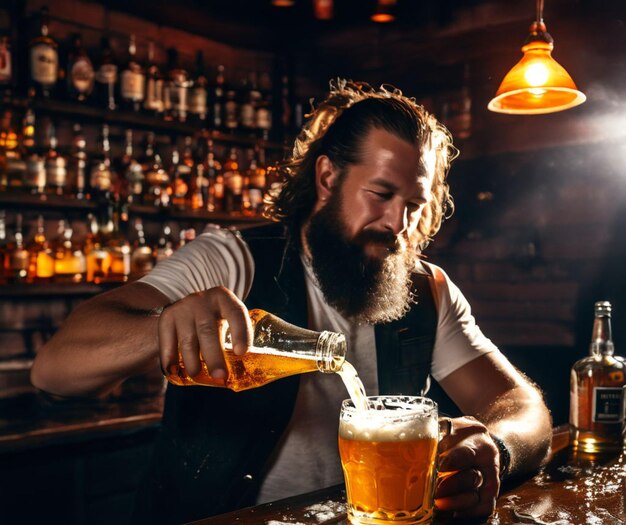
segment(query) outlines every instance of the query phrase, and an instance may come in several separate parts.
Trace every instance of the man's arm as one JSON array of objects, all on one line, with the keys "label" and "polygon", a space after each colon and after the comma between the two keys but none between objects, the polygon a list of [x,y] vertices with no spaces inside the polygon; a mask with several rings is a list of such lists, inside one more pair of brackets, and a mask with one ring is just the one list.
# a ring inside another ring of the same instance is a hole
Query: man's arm
[{"label": "man's arm", "polygon": [[49,393],[62,396],[94,396],[105,395],[130,376],[159,367],[158,326],[158,316],[152,314],[153,310],[169,303],[167,297],[152,286],[140,282],[129,284],[97,296],[80,304],[71,314],[47,344],[38,352],[31,371],[31,381],[34,386]]},{"label": "man's arm", "polygon": [[501,459],[498,448],[490,434],[498,437],[504,442],[511,456],[507,474],[512,475],[534,470],[539,467],[547,455],[551,440],[551,417],[539,391],[513,367],[500,352],[491,352],[469,362],[442,380],[440,384],[467,417],[454,420],[454,433],[442,443],[441,471],[462,471],[462,476],[452,476],[440,484],[437,491],[439,508],[454,510],[460,515],[484,515],[492,512],[500,486],[499,471]]}]

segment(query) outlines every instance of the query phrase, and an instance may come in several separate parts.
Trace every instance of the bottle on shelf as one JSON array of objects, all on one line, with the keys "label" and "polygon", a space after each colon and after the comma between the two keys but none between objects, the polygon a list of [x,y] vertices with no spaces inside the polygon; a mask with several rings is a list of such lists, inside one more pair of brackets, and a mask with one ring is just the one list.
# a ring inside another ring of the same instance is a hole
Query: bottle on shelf
[{"label": "bottle on shelf", "polygon": [[204,123],[207,117],[208,107],[208,80],[205,71],[203,51],[197,51],[196,56],[196,70],[194,78],[189,88],[189,114],[191,119],[195,122]]},{"label": "bottle on shelf", "polygon": [[14,240],[6,245],[4,261],[4,274],[7,282],[13,284],[26,282],[28,277],[29,262],[30,262],[29,254],[24,244],[23,225],[23,217],[21,213],[17,213],[16,218]]},{"label": "bottle on shelf", "polygon": [[224,69],[224,65],[218,65],[217,69],[215,82],[212,88],[211,97],[210,127],[216,130],[224,130],[225,113],[224,102],[225,104],[224,96],[225,82]]},{"label": "bottle on shelf", "polygon": [[168,61],[167,70],[167,79],[164,86],[164,110],[166,120],[173,120],[181,122],[186,122],[188,111],[188,105],[187,94],[190,83],[188,71],[180,66],[178,56],[178,52],[174,47],[167,50]]},{"label": "bottle on shelf", "polygon": [[237,91],[232,87],[226,88],[224,107],[224,130],[229,133],[235,133],[239,127],[239,104],[237,98]]},{"label": "bottle on shelf", "polygon": [[104,217],[99,221],[93,214],[89,214],[88,219],[88,230],[85,242],[85,253],[87,268],[86,281],[98,284],[106,281],[109,272],[110,264],[110,258],[109,254],[105,248],[106,230],[107,224]]},{"label": "bottle on shelf", "polygon": [[27,280],[29,282],[50,282],[54,279],[55,261],[55,256],[53,251],[45,234],[45,224],[43,216],[39,215],[37,220],[36,231],[35,235],[31,242],[26,246],[29,254],[29,266]]},{"label": "bottle on shelf", "polygon": [[249,134],[254,134],[256,127],[256,109],[260,93],[256,84],[256,74],[251,73],[246,77],[244,77],[240,94],[239,117],[239,123],[242,131]]},{"label": "bottle on shelf", "polygon": [[124,183],[124,190],[121,192],[123,196],[129,203],[138,204],[143,204],[144,186],[144,175],[142,165],[135,159],[133,143],[133,130],[127,129],[125,133],[125,140],[124,153],[121,159],[119,172]]},{"label": "bottle on shelf", "polygon": [[207,211],[212,212],[221,212],[224,208],[224,178],[221,164],[215,155],[213,147],[213,140],[207,139],[207,150],[205,164],[205,175],[208,183],[207,188],[207,193],[205,197],[206,207]]},{"label": "bottle on shelf", "polygon": [[232,349],[230,333],[226,328],[222,346],[227,372],[226,378],[212,378],[204,362],[199,374],[190,377],[187,373],[180,353],[178,363],[168,366],[165,376],[169,382],[181,386],[189,386],[198,385],[228,388],[236,392],[262,386],[275,380],[292,375],[318,371],[329,373],[334,373],[340,370],[345,360],[346,348],[346,340],[343,334],[328,331],[318,332],[295,326],[266,311],[255,309],[249,311],[253,332],[253,343],[251,349],[242,356],[236,355]]},{"label": "bottle on shelf", "polygon": [[85,199],[86,172],[87,166],[86,139],[80,124],[76,123],[73,126],[73,134],[71,146],[71,153],[68,172],[68,184],[75,198],[80,199]]},{"label": "bottle on shelf", "polygon": [[59,74],[59,67],[58,44],[49,34],[49,17],[47,7],[42,7],[40,13],[40,26],[39,35],[32,39],[29,46],[30,82],[37,95],[49,98],[56,86]]},{"label": "bottle on shelf", "polygon": [[155,259],[155,265],[162,261],[166,259],[172,255],[174,251],[174,246],[171,237],[171,228],[168,222],[164,223],[162,228],[154,251]]},{"label": "bottle on shelf", "polygon": [[54,268],[55,281],[62,283],[77,283],[82,282],[86,279],[87,267],[86,258],[82,249],[73,239],[73,230],[69,224],[64,220],[59,220],[58,235],[57,240],[54,246],[55,261]]},{"label": "bottle on shelf", "polygon": [[223,166],[224,180],[224,211],[231,213],[240,213],[242,209],[243,177],[239,168],[238,156],[236,147],[231,147],[229,155]]},{"label": "bottle on shelf", "polygon": [[110,232],[106,240],[106,244],[105,249],[109,255],[110,264],[107,277],[107,281],[116,282],[125,282],[129,280],[131,265],[131,251],[129,242],[122,229],[121,219],[124,215],[119,201],[111,202],[107,208],[107,228]]},{"label": "bottle on shelf", "polygon": [[93,165],[90,173],[89,186],[90,198],[97,202],[106,202],[110,199],[114,184],[117,178],[113,170],[111,162],[109,131],[109,126],[103,123],[99,145],[99,157]]},{"label": "bottle on shelf", "polygon": [[174,146],[172,150],[172,157],[170,167],[171,191],[171,202],[174,207],[180,210],[184,210],[186,207],[186,199],[189,187],[187,178],[185,177],[183,168],[181,164],[179,151],[177,146]]},{"label": "bottle on shelf", "polygon": [[82,44],[81,34],[76,33],[72,35],[72,48],[68,56],[66,69],[67,87],[67,93],[70,98],[82,102],[86,100],[91,94],[94,88],[95,74],[93,64]]},{"label": "bottle on shelf", "polygon": [[53,123],[49,123],[49,148],[45,157],[46,189],[47,193],[58,195],[62,195],[66,192],[67,176],[67,159],[57,151],[58,142],[56,134],[56,129]]},{"label": "bottle on shelf", "polygon": [[272,89],[271,80],[269,74],[263,73],[260,78],[262,79],[259,90],[259,97],[256,104],[255,123],[258,137],[264,140],[269,140],[272,132],[273,119],[272,112]]},{"label": "bottle on shelf", "polygon": [[13,190],[18,190],[23,187],[26,168],[26,164],[23,159],[20,149],[20,142],[18,133],[13,121],[14,115],[12,109],[5,109],[2,115],[2,119],[0,123],[0,191]]},{"label": "bottle on shelf", "polygon": [[205,168],[204,164],[199,162],[195,165],[195,169],[191,179],[191,183],[187,199],[191,210],[196,211],[205,209],[205,197],[204,197],[208,190],[208,180],[205,176]]},{"label": "bottle on shelf", "polygon": [[148,42],[148,62],[146,74],[146,93],[144,103],[144,109],[150,114],[157,117],[163,117],[164,107],[164,80],[160,70],[155,61],[155,45],[153,41]]},{"label": "bottle on shelf", "polygon": [[130,279],[133,280],[140,278],[150,272],[154,266],[154,258],[153,249],[147,244],[142,220],[139,217],[134,220],[134,227],[136,236],[131,253],[131,264]]},{"label": "bottle on shelf", "polygon": [[136,57],[137,48],[135,35],[131,34],[129,38],[128,57],[127,61],[122,70],[120,76],[120,99],[124,109],[131,110],[136,112],[140,111],[144,98],[145,80],[145,74],[143,69]]},{"label": "bottle on shelf", "polygon": [[35,139],[36,125],[36,119],[35,114],[32,108],[32,99],[33,91],[29,89],[29,96],[26,110],[23,118],[22,133],[22,157],[26,163],[26,169],[24,175],[24,185],[27,190],[35,194],[41,194],[45,191],[46,175],[44,158],[40,151]]},{"label": "bottle on shelf", "polygon": [[118,66],[115,60],[108,36],[103,36],[101,40],[99,61],[95,76],[95,86],[97,105],[110,111],[117,109],[116,94],[115,92],[118,81]]},{"label": "bottle on shelf", "polygon": [[245,173],[244,180],[243,213],[249,216],[260,216],[263,209],[263,201],[266,184],[266,171],[264,165],[260,162],[261,148],[249,149],[249,166]]},{"label": "bottle on shelf", "polygon": [[164,169],[160,155],[155,151],[155,134],[149,131],[146,137],[145,155],[142,163],[145,177],[144,198],[145,203],[160,207],[168,207],[170,204],[170,197],[168,190],[170,178],[166,170]]},{"label": "bottle on shelf", "polygon": [[6,35],[0,35],[0,101],[10,100],[13,89],[14,80],[12,54],[10,38]]},{"label": "bottle on shelf", "polygon": [[626,383],[626,361],[621,357],[615,355],[611,327],[611,304],[607,301],[595,302],[593,327],[589,356],[579,360],[572,367],[570,377],[570,423],[573,447],[584,452],[595,453],[622,450],[624,443],[624,419]]}]

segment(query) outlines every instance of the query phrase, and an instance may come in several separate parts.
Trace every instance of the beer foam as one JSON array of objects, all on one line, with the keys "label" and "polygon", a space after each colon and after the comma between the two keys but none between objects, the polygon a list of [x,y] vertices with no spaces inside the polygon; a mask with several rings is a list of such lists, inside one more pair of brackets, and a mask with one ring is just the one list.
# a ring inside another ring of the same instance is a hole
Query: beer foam
[{"label": "beer foam", "polygon": [[404,412],[373,410],[354,412],[350,417],[341,419],[339,427],[339,436],[344,439],[381,442],[411,440],[438,437],[438,422],[436,417],[427,416],[421,411],[416,411],[414,405],[409,413]]}]

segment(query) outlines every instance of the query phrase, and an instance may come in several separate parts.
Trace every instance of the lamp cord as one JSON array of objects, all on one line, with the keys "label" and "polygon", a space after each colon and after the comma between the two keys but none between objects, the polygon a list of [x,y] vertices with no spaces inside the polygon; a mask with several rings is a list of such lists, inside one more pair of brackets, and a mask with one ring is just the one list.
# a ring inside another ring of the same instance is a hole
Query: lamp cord
[{"label": "lamp cord", "polygon": [[543,22],[543,10],[544,0],[537,0],[536,3],[536,10],[537,12],[536,21],[538,24]]}]

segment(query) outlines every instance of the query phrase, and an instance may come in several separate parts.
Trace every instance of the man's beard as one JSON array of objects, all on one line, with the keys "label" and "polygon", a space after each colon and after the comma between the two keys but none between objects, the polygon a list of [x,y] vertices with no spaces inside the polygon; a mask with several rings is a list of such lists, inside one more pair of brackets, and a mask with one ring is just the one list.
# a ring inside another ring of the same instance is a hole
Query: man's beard
[{"label": "man's beard", "polygon": [[[312,267],[320,288],[327,302],[344,316],[358,321],[372,324],[388,322],[402,318],[408,311],[413,301],[411,275],[417,260],[417,252],[406,245],[408,241],[400,240],[391,232],[362,230],[354,239],[349,239],[341,212],[341,188],[336,188],[327,204],[312,217],[306,232],[306,237],[312,258]],[[369,257],[365,251],[365,245],[374,243],[387,247],[389,254],[381,258]]]}]

